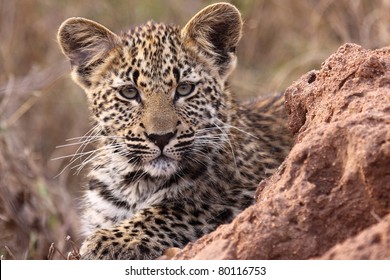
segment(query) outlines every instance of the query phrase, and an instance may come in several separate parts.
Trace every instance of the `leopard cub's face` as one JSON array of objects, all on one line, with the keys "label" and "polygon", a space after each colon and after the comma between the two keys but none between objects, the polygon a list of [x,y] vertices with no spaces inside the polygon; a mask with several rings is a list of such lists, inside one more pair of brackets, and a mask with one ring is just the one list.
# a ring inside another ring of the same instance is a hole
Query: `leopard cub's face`
[{"label": "leopard cub's face", "polygon": [[167,177],[179,171],[190,162],[202,162],[211,142],[216,143],[220,140],[222,123],[229,117],[230,99],[224,88],[225,81],[235,63],[234,51],[240,37],[242,23],[238,12],[229,15],[230,7],[226,11],[206,9],[197,14],[182,30],[168,25],[150,22],[118,36],[99,24],[82,18],[72,18],[64,22],[60,29],[58,37],[63,51],[69,58],[72,66],[74,80],[85,90],[93,117],[97,125],[96,132],[105,137],[104,144],[107,152],[118,155],[124,160],[123,164],[137,172],[144,172],[153,177]]}]

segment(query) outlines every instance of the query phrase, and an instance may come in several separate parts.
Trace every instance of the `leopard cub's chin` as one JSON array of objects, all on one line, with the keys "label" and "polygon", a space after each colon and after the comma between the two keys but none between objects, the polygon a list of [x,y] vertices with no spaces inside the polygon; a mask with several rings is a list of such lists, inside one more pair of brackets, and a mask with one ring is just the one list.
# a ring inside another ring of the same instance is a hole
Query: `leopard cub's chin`
[{"label": "leopard cub's chin", "polygon": [[175,160],[165,156],[162,156],[150,161],[144,165],[144,171],[148,173],[150,176],[155,177],[169,177],[178,171],[178,162]]}]

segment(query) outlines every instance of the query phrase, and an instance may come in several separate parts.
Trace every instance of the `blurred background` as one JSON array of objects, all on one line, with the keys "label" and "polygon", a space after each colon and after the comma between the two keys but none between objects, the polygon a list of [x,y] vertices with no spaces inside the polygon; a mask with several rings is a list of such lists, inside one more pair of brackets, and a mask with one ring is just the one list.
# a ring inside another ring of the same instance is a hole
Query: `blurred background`
[{"label": "blurred background", "polygon": [[[75,175],[68,158],[52,160],[59,157],[73,154],[80,145],[55,148],[61,145],[73,143],[67,139],[84,135],[89,129],[88,113],[83,92],[70,79],[69,73],[70,67],[56,44],[56,33],[60,23],[69,17],[80,16],[94,20],[117,32],[152,19],[182,26],[202,7],[218,1],[195,0],[142,0],[83,1],[77,0],[0,0],[0,255],[7,259],[48,259],[49,246],[54,243],[57,250],[66,254],[72,247],[65,239],[69,234],[76,245],[81,241],[78,232],[78,203],[85,174]],[[239,8],[245,21],[243,36],[238,49],[238,66],[231,79],[232,87],[238,98],[242,99],[283,90],[307,71],[320,68],[321,63],[343,43],[352,42],[371,49],[388,46],[390,41],[390,0],[236,0],[231,2]],[[65,258],[57,252],[49,258]]]}]

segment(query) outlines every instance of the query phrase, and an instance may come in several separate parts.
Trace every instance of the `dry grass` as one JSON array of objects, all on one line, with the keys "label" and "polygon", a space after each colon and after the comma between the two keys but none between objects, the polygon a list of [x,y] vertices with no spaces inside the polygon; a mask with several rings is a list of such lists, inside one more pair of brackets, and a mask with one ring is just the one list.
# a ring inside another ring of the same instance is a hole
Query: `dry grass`
[{"label": "dry grass", "polygon": [[[65,143],[65,139],[83,135],[88,129],[88,117],[83,93],[70,80],[68,73],[69,67],[56,44],[56,31],[61,22],[70,16],[83,16],[100,22],[116,31],[149,19],[183,25],[195,12],[213,1],[194,0],[185,2],[180,0],[157,1],[87,1],[65,0],[60,1],[40,0],[0,0],[0,254],[8,258],[29,259],[46,259],[51,242],[55,242],[57,249],[64,251],[71,250],[64,238],[70,234],[77,244],[77,199],[80,195],[80,182],[83,176],[73,176],[73,170],[68,168],[58,177],[54,178],[67,164],[67,160],[51,161],[56,157],[73,153],[77,147],[58,149],[54,147]],[[390,0],[307,0],[293,1],[237,0],[232,2],[242,11],[245,22],[244,35],[239,48],[239,64],[232,80],[232,87],[240,98],[276,91],[281,91],[308,70],[319,67],[321,62],[337,49],[343,42],[354,42],[368,48],[376,48],[388,45],[390,41]]]}]

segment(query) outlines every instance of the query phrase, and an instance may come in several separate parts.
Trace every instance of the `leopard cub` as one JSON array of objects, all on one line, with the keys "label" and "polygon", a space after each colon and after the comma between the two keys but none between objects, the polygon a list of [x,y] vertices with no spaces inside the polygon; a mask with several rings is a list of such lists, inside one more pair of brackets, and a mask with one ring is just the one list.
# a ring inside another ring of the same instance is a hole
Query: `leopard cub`
[{"label": "leopard cub", "polygon": [[279,166],[289,151],[291,139],[286,128],[282,97],[274,97],[261,102],[241,104],[235,101],[227,86],[227,80],[236,63],[235,50],[241,36],[242,22],[239,11],[229,3],[219,3],[208,6],[195,15],[182,29],[166,24],[151,22],[136,27],[120,35],[115,34],[103,26],[90,20],[76,17],[66,20],[59,29],[58,38],[61,49],[70,61],[74,81],[83,88],[86,94],[94,125],[92,133],[86,140],[96,143],[96,149],[89,158],[90,166],[89,181],[83,202],[83,224],[86,238],[82,245],[80,252],[83,259],[152,259],[161,255],[166,248],[181,247],[214,230],[218,225],[229,222],[244,209],[253,203],[256,186]]}]

